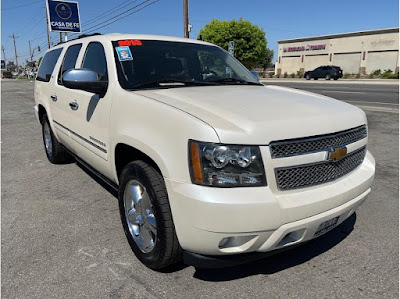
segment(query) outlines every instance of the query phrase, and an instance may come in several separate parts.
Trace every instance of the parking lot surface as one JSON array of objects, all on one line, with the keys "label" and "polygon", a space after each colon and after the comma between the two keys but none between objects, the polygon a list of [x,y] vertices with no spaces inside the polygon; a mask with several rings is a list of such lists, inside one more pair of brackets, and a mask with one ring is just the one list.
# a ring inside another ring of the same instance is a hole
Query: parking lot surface
[{"label": "parking lot surface", "polygon": [[[398,106],[390,110],[365,109],[369,122],[369,149],[375,157],[377,164],[375,181],[369,197],[356,213],[341,225],[325,235],[292,250],[244,266],[215,270],[199,270],[181,265],[165,273],[151,271],[137,261],[126,240],[120,223],[117,199],[113,193],[77,164],[53,165],[48,162],[42,145],[41,128],[34,115],[33,82],[4,80],[2,84],[1,99],[2,151],[1,253],[2,298],[362,298],[398,298],[398,234],[399,218],[398,169],[399,163],[398,140]],[[349,102],[358,93],[347,93]]]}]

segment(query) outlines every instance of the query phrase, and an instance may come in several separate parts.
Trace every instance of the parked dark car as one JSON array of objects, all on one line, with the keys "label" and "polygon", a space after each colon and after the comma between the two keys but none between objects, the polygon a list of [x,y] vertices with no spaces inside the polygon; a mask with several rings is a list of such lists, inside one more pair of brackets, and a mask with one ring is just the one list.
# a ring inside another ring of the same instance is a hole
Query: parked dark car
[{"label": "parked dark car", "polygon": [[329,81],[332,77],[335,81],[343,76],[343,72],[341,68],[337,66],[321,66],[311,71],[309,71],[305,72],[304,77],[308,80],[312,79],[313,77],[316,81],[318,78],[324,78]]}]

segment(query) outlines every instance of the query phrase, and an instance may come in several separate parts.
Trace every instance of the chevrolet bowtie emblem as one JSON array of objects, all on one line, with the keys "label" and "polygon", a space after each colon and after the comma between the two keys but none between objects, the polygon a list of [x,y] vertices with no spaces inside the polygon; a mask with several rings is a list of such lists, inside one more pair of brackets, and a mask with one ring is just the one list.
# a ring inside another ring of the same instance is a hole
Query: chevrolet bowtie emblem
[{"label": "chevrolet bowtie emblem", "polygon": [[342,147],[335,147],[337,148],[332,148],[329,150],[328,151],[328,155],[327,160],[332,161],[338,161],[342,159],[347,153],[347,149],[346,147],[340,148]]}]

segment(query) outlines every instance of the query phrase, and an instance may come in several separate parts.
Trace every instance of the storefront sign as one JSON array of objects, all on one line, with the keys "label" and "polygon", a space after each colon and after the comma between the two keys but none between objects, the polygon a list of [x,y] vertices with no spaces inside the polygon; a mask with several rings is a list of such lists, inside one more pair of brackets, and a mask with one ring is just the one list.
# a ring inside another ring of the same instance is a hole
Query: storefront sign
[{"label": "storefront sign", "polygon": [[295,47],[288,47],[283,49],[283,52],[291,52],[306,51],[323,50],[325,50],[326,46],[326,44],[323,44],[319,45],[311,45]]}]

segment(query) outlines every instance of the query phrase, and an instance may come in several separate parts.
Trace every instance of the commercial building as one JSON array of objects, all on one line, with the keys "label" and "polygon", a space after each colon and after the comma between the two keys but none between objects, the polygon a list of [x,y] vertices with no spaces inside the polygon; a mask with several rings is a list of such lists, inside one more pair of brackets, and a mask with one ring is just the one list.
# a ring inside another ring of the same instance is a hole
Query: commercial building
[{"label": "commercial building", "polygon": [[283,40],[278,41],[278,59],[275,65],[275,74],[293,73],[309,71],[323,65],[332,65],[339,66],[343,69],[344,73],[355,74],[368,74],[378,69],[385,70],[389,69],[395,72],[399,72],[399,28],[391,28],[389,29],[373,30],[329,35]]}]

